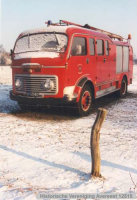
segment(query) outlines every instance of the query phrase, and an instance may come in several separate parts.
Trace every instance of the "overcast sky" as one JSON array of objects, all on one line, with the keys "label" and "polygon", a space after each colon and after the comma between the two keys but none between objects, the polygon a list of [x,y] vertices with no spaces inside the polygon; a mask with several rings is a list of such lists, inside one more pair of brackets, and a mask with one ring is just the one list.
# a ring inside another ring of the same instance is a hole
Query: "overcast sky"
[{"label": "overcast sky", "polygon": [[67,0],[6,0],[1,0],[0,9],[1,28],[0,33],[0,43],[4,45],[4,47],[8,52],[12,48],[17,37],[22,31],[29,29],[42,27],[47,26],[43,23],[50,19],[54,22],[58,22],[61,18],[62,19],[78,23],[83,25],[87,23],[92,26],[106,30],[120,35],[126,38],[130,32],[132,36],[132,42],[134,52],[137,56],[137,0]]}]

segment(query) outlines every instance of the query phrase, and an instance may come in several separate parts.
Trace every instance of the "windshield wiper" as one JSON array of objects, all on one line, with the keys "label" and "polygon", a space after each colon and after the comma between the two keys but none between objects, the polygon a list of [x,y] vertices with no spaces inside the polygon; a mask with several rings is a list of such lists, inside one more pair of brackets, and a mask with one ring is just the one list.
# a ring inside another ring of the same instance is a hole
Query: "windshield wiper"
[{"label": "windshield wiper", "polygon": [[54,35],[56,39],[58,46],[59,44],[59,43],[56,33],[54,31]]},{"label": "windshield wiper", "polygon": [[30,34],[28,34],[28,48],[30,48]]}]

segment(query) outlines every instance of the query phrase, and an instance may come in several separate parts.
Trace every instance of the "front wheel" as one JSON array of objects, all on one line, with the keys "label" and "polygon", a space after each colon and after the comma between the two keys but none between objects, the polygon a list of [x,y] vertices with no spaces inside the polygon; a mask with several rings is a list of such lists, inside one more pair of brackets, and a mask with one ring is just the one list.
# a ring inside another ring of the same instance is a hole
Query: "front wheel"
[{"label": "front wheel", "polygon": [[79,115],[84,116],[85,116],[89,115],[91,111],[92,101],[92,91],[89,85],[85,85],[82,90],[81,93],[79,102],[77,103],[78,109],[78,111]]}]

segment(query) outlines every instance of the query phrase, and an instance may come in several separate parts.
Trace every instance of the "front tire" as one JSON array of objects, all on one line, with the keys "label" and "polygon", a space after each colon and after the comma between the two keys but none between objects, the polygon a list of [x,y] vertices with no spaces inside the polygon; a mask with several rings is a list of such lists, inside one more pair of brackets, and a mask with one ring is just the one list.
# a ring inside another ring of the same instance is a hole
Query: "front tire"
[{"label": "front tire", "polygon": [[85,85],[82,90],[81,93],[79,102],[77,103],[78,109],[78,111],[79,115],[84,116],[85,116],[89,115],[91,111],[92,101],[92,91],[89,85]]}]

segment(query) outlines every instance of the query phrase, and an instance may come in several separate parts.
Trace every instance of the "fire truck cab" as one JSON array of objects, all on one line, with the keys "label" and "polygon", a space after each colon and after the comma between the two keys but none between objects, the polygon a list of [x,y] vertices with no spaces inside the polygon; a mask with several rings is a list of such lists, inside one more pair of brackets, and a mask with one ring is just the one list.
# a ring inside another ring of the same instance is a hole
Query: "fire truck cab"
[{"label": "fire truck cab", "polygon": [[133,51],[130,42],[130,35],[127,41],[126,41],[120,36],[87,25],[83,26],[62,20],[59,24],[54,24],[48,23],[48,26],[42,29],[32,30],[26,31],[20,34],[15,43],[15,45],[11,55],[12,59],[12,71],[13,89],[10,93],[10,98],[18,102],[21,107],[32,105],[53,105],[76,104],[79,114],[84,116],[89,114],[92,108],[92,104],[93,100],[116,91],[120,97],[124,97],[127,92],[127,86],[132,83],[133,67]]}]

